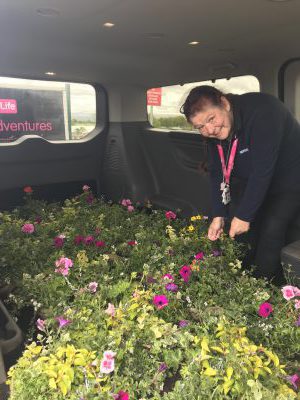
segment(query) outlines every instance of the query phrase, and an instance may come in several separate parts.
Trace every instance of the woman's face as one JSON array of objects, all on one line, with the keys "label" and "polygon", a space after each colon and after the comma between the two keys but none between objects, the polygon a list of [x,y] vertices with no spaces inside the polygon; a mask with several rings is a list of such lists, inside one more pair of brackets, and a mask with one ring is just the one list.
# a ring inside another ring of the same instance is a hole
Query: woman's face
[{"label": "woman's face", "polygon": [[206,106],[199,112],[189,119],[194,128],[198,130],[200,134],[208,138],[212,138],[216,139],[223,140],[227,139],[231,131],[233,123],[233,119],[230,104],[228,100],[224,97],[221,97],[222,105],[221,107],[215,106],[208,102]]}]

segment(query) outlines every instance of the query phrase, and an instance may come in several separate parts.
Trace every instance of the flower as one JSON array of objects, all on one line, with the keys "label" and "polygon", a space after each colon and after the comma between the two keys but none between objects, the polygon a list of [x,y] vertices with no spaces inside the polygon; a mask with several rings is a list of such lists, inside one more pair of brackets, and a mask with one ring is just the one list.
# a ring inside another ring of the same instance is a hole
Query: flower
[{"label": "flower", "polygon": [[159,310],[167,306],[169,302],[166,296],[162,295],[157,295],[153,297],[153,303]]},{"label": "flower", "polygon": [[165,215],[168,220],[174,219],[174,220],[176,219],[176,215],[175,213],[171,211],[167,211],[166,213],[165,211]]},{"label": "flower", "polygon": [[35,223],[38,224],[40,224],[42,222],[42,218],[39,216],[38,215],[35,219]]},{"label": "flower", "polygon": [[31,186],[25,186],[23,189],[24,193],[29,194],[33,193],[33,190]]},{"label": "flower", "polygon": [[86,197],[86,201],[88,204],[92,204],[94,200],[94,198],[93,194],[90,194]]},{"label": "flower", "polygon": [[98,247],[105,247],[105,245],[106,245],[104,241],[98,240],[99,241],[95,241],[95,246]]},{"label": "flower", "polygon": [[178,291],[178,286],[176,284],[172,283],[169,283],[165,285],[165,287],[167,291],[176,292]]},{"label": "flower", "polygon": [[128,393],[121,390],[121,392],[120,390],[117,394],[113,395],[114,400],[129,400],[129,395]]},{"label": "flower", "polygon": [[32,234],[35,230],[35,228],[33,224],[27,223],[23,225],[21,230],[22,230],[23,233]]},{"label": "flower", "polygon": [[45,321],[41,319],[37,319],[36,324],[37,329],[44,332],[45,330]]},{"label": "flower", "polygon": [[160,372],[164,372],[167,368],[167,364],[163,362],[163,363],[160,364],[158,371],[160,374]]},{"label": "flower", "polygon": [[185,265],[180,269],[179,273],[183,279],[185,283],[188,283],[189,282],[192,271],[190,266]]},{"label": "flower", "polygon": [[221,256],[221,254],[222,254],[220,250],[213,250],[212,255],[215,257]]},{"label": "flower", "polygon": [[108,374],[114,370],[114,356],[117,354],[111,351],[105,351],[103,355],[103,359],[101,361],[100,368],[100,372],[103,373]]},{"label": "flower", "polygon": [[259,308],[258,313],[261,317],[266,318],[272,313],[273,309],[272,305],[270,303],[266,302],[265,302],[261,304]]},{"label": "flower", "polygon": [[134,207],[131,205],[130,204],[127,208],[128,212],[130,212],[134,211]]},{"label": "flower", "polygon": [[130,199],[122,199],[121,204],[122,205],[125,207],[131,206],[132,204]]},{"label": "flower", "polygon": [[64,276],[68,275],[69,271],[69,267],[70,269],[73,265],[73,263],[71,259],[65,257],[61,257],[60,259],[55,262],[56,267],[55,272],[62,274]]},{"label": "flower", "polygon": [[293,385],[295,389],[298,389],[300,385],[300,377],[296,374],[290,376],[286,376],[286,379]]},{"label": "flower", "polygon": [[105,310],[105,314],[106,313],[112,317],[116,316],[115,315],[115,306],[113,304],[109,303],[108,306],[109,307]]},{"label": "flower", "polygon": [[290,285],[282,287],[281,292],[282,290],[283,296],[286,300],[289,300],[295,297],[295,293],[294,288],[293,286],[288,286]]},{"label": "flower", "polygon": [[54,318],[59,322],[59,328],[62,328],[70,324],[71,322],[70,320],[66,319],[62,316],[59,316]]},{"label": "flower", "polygon": [[300,315],[298,319],[295,323],[295,325],[298,327],[300,327]]},{"label": "flower", "polygon": [[197,260],[203,260],[204,256],[204,253],[202,252],[198,252],[200,253],[195,254],[194,258]]},{"label": "flower", "polygon": [[88,235],[90,236],[87,236],[84,238],[84,242],[86,245],[90,245],[94,243],[94,237],[92,235]]},{"label": "flower", "polygon": [[195,229],[193,225],[189,225],[188,227],[188,231],[192,232],[192,231],[196,230]]},{"label": "flower", "polygon": [[77,246],[78,245],[82,243],[84,241],[84,237],[81,235],[77,235],[76,237],[75,235],[74,242]]},{"label": "flower", "polygon": [[85,184],[86,185],[83,185],[82,189],[84,192],[88,192],[90,188],[90,186],[89,186]]},{"label": "flower", "polygon": [[172,275],[168,273],[164,275],[163,278],[164,280],[168,280],[172,282],[174,281],[174,279],[173,275]]},{"label": "flower", "polygon": [[60,235],[58,236],[53,239],[53,243],[56,248],[60,248],[62,247],[64,243],[64,239],[63,235]]},{"label": "flower", "polygon": [[95,293],[97,291],[98,283],[96,282],[91,282],[90,284],[89,282],[88,288],[91,293]]},{"label": "flower", "polygon": [[298,309],[300,308],[300,300],[296,299],[295,302],[295,308]]},{"label": "flower", "polygon": [[180,320],[178,324],[180,328],[182,328],[186,327],[189,323],[187,320]]},{"label": "flower", "polygon": [[128,241],[127,244],[131,246],[133,246],[137,245],[137,241],[135,240],[130,240],[132,241]]}]

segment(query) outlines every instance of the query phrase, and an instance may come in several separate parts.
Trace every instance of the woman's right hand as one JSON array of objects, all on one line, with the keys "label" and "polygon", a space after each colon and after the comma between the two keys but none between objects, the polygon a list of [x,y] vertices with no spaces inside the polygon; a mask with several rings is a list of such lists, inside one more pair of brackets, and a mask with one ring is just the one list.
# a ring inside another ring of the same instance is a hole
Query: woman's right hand
[{"label": "woman's right hand", "polygon": [[208,232],[208,238],[213,241],[214,241],[220,238],[221,234],[223,233],[224,223],[224,218],[222,217],[214,217],[209,227]]}]

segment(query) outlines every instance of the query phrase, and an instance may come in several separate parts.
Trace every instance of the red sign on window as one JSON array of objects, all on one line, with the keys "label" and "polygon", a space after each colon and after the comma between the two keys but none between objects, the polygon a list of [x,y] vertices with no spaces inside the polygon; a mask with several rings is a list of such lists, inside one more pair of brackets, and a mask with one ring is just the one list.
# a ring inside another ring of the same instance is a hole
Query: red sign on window
[{"label": "red sign on window", "polygon": [[162,88],[152,88],[147,91],[147,105],[154,106],[161,106],[161,100],[162,92]]}]

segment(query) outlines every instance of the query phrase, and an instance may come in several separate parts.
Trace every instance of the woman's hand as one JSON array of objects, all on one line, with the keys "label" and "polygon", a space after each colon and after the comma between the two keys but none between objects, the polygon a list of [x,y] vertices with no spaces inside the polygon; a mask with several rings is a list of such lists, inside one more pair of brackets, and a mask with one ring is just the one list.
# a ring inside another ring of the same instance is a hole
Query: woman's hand
[{"label": "woman's hand", "polygon": [[250,228],[250,223],[246,221],[240,220],[239,218],[235,217],[234,217],[231,222],[231,224],[229,232],[229,236],[232,238],[233,238],[237,235],[247,232]]},{"label": "woman's hand", "polygon": [[214,241],[220,238],[220,236],[223,232],[224,224],[224,218],[222,217],[215,217],[212,221],[209,227],[208,232],[208,238],[213,241]]}]

